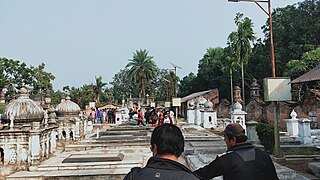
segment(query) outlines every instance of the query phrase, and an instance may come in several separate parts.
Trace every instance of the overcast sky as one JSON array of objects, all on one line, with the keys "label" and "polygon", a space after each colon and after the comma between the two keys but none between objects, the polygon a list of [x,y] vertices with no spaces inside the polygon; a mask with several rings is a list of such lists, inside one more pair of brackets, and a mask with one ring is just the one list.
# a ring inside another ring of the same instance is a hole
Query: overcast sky
[{"label": "overcast sky", "polygon": [[[147,49],[159,68],[172,68],[171,62],[183,68],[177,70],[177,75],[182,78],[192,72],[196,74],[198,63],[209,47],[225,47],[228,35],[235,30],[234,17],[238,11],[253,20],[256,37],[263,37],[260,27],[266,23],[267,16],[256,4],[248,2],[231,3],[226,0],[50,0],[0,0],[0,57],[4,57],[22,61],[29,65],[37,66],[42,62],[46,64],[46,71],[51,72],[56,78],[53,83],[55,91],[66,85],[80,87],[85,84],[94,83],[94,76],[102,76],[104,82],[111,82],[114,75],[126,66],[136,50]],[[272,8],[283,7],[303,0],[272,0]],[[266,2],[263,6],[267,9]]]}]

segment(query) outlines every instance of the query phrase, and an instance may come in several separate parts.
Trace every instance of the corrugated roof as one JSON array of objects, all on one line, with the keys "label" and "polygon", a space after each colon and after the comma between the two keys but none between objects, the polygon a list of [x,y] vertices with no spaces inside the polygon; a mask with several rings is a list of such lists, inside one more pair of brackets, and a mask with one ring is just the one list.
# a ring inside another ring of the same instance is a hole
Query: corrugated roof
[{"label": "corrugated roof", "polygon": [[208,90],[204,91],[191,94],[182,98],[181,97],[181,102],[185,102],[191,99],[195,99],[194,98],[205,94],[212,91],[217,90],[215,89],[210,89],[212,90]]},{"label": "corrugated roof", "polygon": [[290,82],[293,84],[294,83],[298,83],[312,81],[320,80],[320,64],[318,65],[317,66],[306,73],[297,78]]}]

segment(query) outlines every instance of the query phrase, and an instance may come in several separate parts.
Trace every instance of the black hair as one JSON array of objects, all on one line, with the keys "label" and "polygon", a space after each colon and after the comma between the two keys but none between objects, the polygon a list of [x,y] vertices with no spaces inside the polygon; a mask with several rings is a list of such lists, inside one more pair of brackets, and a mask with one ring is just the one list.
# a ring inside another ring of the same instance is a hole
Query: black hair
[{"label": "black hair", "polygon": [[225,131],[225,135],[229,138],[227,139],[231,139],[236,138],[236,142],[239,143],[245,142],[247,140],[247,136],[246,135],[242,135],[236,136],[232,133],[234,132],[229,131]]},{"label": "black hair", "polygon": [[181,131],[177,126],[170,124],[164,124],[156,127],[153,132],[151,136],[151,146],[152,146],[156,145],[157,149],[157,153],[160,155],[174,155],[178,158],[184,150],[184,138]]}]

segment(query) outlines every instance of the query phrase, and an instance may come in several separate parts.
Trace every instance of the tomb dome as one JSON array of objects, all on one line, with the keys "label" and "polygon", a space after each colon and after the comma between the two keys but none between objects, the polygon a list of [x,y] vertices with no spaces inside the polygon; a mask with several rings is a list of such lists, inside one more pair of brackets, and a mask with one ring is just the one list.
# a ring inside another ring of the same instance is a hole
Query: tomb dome
[{"label": "tomb dome", "polygon": [[57,105],[55,109],[56,109],[56,112],[58,116],[71,115],[78,115],[81,110],[79,106],[79,105],[72,101],[71,102],[71,98],[68,96],[65,101],[63,101],[59,104]]},{"label": "tomb dome", "polygon": [[202,105],[203,105],[208,101],[203,97],[202,96],[199,100],[199,104]]},{"label": "tomb dome", "polygon": [[242,109],[242,105],[238,102],[237,101],[234,105],[234,111],[241,111]]},{"label": "tomb dome", "polygon": [[204,105],[205,109],[209,109],[213,108],[213,103],[209,100],[207,100]]},{"label": "tomb dome", "polygon": [[13,100],[5,107],[4,114],[4,118],[7,122],[11,121],[9,120],[11,115],[14,116],[14,123],[20,123],[41,122],[44,116],[44,112],[43,108],[34,101],[33,100],[29,98],[28,90],[26,88],[22,87],[19,92],[19,94],[20,94],[18,98]]},{"label": "tomb dome", "polygon": [[195,104],[194,100],[193,100],[189,102],[189,106],[192,107],[196,106],[195,105]]}]

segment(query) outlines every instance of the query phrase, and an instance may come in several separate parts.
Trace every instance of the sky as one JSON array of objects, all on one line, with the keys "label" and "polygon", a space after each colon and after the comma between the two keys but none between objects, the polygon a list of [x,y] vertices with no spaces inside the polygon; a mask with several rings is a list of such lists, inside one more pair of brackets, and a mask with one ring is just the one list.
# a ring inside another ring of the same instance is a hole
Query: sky
[{"label": "sky", "polygon": [[[172,63],[181,67],[183,69],[177,69],[177,75],[182,78],[192,72],[196,74],[199,61],[206,52],[206,48],[225,47],[228,35],[236,29],[234,18],[239,11],[252,20],[257,38],[264,38],[261,28],[267,20],[267,15],[253,2],[242,2],[236,3],[225,0],[50,0],[0,0],[0,57],[22,61],[29,65],[36,66],[42,63],[46,65],[45,71],[50,72],[56,77],[53,84],[55,90],[60,90],[65,86],[81,87],[85,84],[95,83],[95,76],[102,76],[104,82],[111,82],[114,75],[126,66],[136,50],[147,49],[159,68],[172,69]],[[271,8],[285,7],[303,0],[271,0]],[[267,8],[267,3],[262,3],[263,8]]]}]

